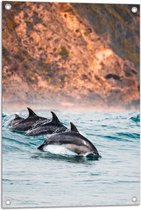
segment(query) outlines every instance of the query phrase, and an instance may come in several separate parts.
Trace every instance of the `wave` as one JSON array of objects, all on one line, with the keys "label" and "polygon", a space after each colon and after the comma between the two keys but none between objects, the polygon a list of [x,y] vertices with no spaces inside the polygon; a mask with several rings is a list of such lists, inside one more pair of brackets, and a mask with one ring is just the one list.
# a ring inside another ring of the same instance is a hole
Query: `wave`
[{"label": "wave", "polygon": [[[96,139],[97,145],[103,149],[104,150],[109,149],[109,145],[107,141],[131,142],[134,142],[134,140],[139,140],[140,136],[139,132],[133,131],[134,128],[136,128],[136,124],[132,125],[132,131],[130,128],[128,132],[127,131],[127,129],[119,128],[118,125],[119,123],[115,124],[115,120],[113,124],[112,120],[107,121],[107,124],[104,123],[98,124],[94,131],[94,127],[92,123],[89,123],[91,119],[89,119],[83,124],[81,120],[83,117],[79,116],[79,118],[74,115],[73,114],[74,121],[78,118],[78,124],[81,128],[82,132],[86,136],[91,139]],[[2,130],[3,138],[3,151],[5,152],[18,151],[32,151],[33,153],[37,152],[37,147],[42,144],[44,140],[48,138],[47,136],[35,136],[37,137],[30,136],[26,136],[24,132],[20,132],[14,131],[14,132],[8,127],[8,123],[9,123],[13,116],[13,114],[9,115],[6,113],[2,113],[3,127],[3,132]],[[76,154],[65,148],[61,146],[49,146],[47,149],[47,153],[55,155],[76,157]],[[127,125],[128,127],[130,123],[129,116],[128,114],[124,119],[119,116],[118,121],[120,117],[121,123],[126,119],[126,122],[128,119],[128,123]],[[108,120],[110,117],[109,112],[108,114]],[[96,119],[93,123],[96,124]],[[113,118],[113,112],[111,117]],[[49,154],[49,158],[52,157]],[[103,118],[106,119],[105,115]],[[40,157],[40,155],[42,154],[38,153]],[[123,132],[123,130],[126,131],[126,132]],[[103,127],[105,127],[104,129],[103,131]],[[65,123],[67,122],[66,120]],[[88,129],[87,127],[88,124]]]},{"label": "wave", "polygon": [[117,136],[121,136],[133,139],[140,139],[140,134],[136,133],[130,133],[126,132],[128,133],[119,132],[115,134],[119,135]]}]

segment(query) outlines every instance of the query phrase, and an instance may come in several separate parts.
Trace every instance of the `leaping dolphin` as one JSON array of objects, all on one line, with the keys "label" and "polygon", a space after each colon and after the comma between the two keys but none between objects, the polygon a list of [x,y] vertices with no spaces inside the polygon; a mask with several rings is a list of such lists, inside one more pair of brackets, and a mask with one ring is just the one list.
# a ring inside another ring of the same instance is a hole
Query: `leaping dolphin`
[{"label": "leaping dolphin", "polygon": [[40,121],[40,122],[45,120],[48,121],[49,121],[49,119],[39,116],[31,109],[27,107],[29,114],[27,118],[22,120],[15,124],[12,124],[11,128],[14,130],[25,131],[26,131],[32,128],[33,125],[39,121]]},{"label": "leaping dolphin", "polygon": [[78,155],[82,155],[91,154],[96,158],[102,157],[99,154],[97,149],[96,148],[88,139],[81,135],[76,127],[73,123],[70,123],[71,127],[70,131],[66,131],[66,132],[54,134],[46,140],[43,144],[38,147],[39,150],[44,151],[48,151],[48,148],[50,145],[55,146],[53,145],[63,146],[64,148],[69,150],[73,152]]},{"label": "leaping dolphin", "polygon": [[53,134],[51,133],[57,132],[57,133],[65,131],[67,129],[60,121],[54,112],[50,112],[52,113],[52,120],[48,121],[43,121],[42,123],[36,124],[36,126],[26,132],[26,135],[31,136],[29,135],[34,136],[48,134]]}]

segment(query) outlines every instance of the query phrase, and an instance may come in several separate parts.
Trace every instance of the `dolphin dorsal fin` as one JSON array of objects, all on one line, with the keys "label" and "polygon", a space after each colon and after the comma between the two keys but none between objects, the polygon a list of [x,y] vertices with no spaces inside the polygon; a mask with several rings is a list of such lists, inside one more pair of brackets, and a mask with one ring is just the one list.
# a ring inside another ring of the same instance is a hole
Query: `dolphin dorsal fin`
[{"label": "dolphin dorsal fin", "polygon": [[15,114],[15,118],[16,120],[21,119],[23,119],[17,114]]},{"label": "dolphin dorsal fin", "polygon": [[75,125],[71,122],[70,121],[71,129],[69,129],[73,132],[75,132],[79,133],[79,132]]},{"label": "dolphin dorsal fin", "polygon": [[55,123],[60,123],[59,119],[58,118],[55,113],[51,111],[52,115],[52,122]]},{"label": "dolphin dorsal fin", "polygon": [[37,116],[34,112],[33,110],[28,107],[27,107],[29,114],[28,118],[29,117],[33,117]]}]

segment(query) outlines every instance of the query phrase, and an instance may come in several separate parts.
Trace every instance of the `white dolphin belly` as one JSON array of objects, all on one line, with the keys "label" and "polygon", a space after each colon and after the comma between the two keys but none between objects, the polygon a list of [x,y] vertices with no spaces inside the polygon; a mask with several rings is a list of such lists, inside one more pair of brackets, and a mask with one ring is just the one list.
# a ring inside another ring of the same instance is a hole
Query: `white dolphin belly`
[{"label": "white dolphin belly", "polygon": [[69,155],[76,155],[76,153],[72,151],[65,147],[65,145],[46,145],[45,147],[44,145],[43,151],[46,151],[51,153],[54,154]]},{"label": "white dolphin belly", "polygon": [[51,144],[53,145],[48,145],[44,146],[44,149],[42,150],[46,151],[56,154],[68,154],[72,155],[73,153],[73,155],[80,154],[85,154],[89,152],[91,152],[88,147],[87,147],[83,145],[82,146],[74,144],[69,144],[55,145]]}]

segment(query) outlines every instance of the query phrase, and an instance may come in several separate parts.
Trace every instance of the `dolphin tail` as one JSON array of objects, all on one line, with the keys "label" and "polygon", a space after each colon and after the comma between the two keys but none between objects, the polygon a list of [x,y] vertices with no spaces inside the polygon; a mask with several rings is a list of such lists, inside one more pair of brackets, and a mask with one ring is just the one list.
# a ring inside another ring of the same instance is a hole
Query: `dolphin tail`
[{"label": "dolphin tail", "polygon": [[41,151],[43,151],[43,148],[41,144],[37,149]]},{"label": "dolphin tail", "polygon": [[45,151],[43,149],[45,144],[44,143],[37,148],[37,149],[41,151]]}]

